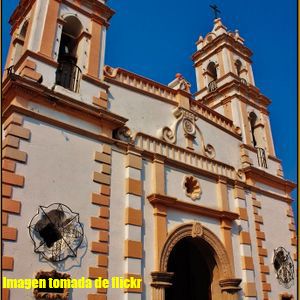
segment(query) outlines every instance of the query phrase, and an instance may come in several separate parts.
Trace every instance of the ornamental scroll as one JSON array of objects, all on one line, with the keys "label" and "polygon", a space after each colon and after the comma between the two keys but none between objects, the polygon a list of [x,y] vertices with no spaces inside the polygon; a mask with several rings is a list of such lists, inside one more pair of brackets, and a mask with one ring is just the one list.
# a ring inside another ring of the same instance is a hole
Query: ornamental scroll
[{"label": "ornamental scroll", "polygon": [[213,146],[209,144],[205,144],[203,136],[201,131],[196,124],[198,118],[195,113],[192,112],[181,107],[178,107],[173,112],[174,117],[175,115],[175,120],[171,126],[166,126],[162,128],[159,132],[159,137],[165,141],[172,144],[176,144],[177,140],[177,133],[180,123],[185,134],[188,138],[195,139],[198,131],[200,138],[202,153],[200,153],[206,156],[206,157],[213,158],[215,157],[215,150]]},{"label": "ornamental scroll", "polygon": [[194,223],[193,224],[192,228],[192,232],[191,234],[193,238],[197,237],[201,237],[203,234],[203,228],[201,224],[202,223],[196,222]]}]

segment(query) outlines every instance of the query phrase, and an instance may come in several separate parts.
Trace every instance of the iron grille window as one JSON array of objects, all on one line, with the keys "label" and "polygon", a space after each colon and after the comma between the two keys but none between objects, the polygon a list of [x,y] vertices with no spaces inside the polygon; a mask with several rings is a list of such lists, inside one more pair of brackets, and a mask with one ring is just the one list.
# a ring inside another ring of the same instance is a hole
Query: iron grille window
[{"label": "iron grille window", "polygon": [[[294,283],[295,273],[294,264],[289,252],[283,247],[279,247],[276,249],[274,249],[273,265],[276,273],[276,277],[280,285],[282,285],[286,288],[289,289]],[[285,293],[281,294],[282,298],[280,299],[293,299],[291,294]]]},{"label": "iron grille window", "polygon": [[256,147],[257,151],[258,164],[260,167],[267,168],[267,163],[265,151],[263,148]]},{"label": "iron grille window", "polygon": [[79,220],[79,214],[74,212],[66,205],[59,203],[54,203],[48,206],[39,206],[38,212],[32,219],[29,226],[29,233],[34,245],[34,252],[39,253],[43,258],[52,262],[59,262],[71,257],[76,257],[78,248],[80,247],[84,237],[83,227]]}]

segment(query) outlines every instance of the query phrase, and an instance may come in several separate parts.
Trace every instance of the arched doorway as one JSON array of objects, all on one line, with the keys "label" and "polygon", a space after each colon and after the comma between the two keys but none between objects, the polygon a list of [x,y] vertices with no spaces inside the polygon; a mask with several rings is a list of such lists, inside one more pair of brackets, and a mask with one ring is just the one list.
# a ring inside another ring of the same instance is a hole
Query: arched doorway
[{"label": "arched doorway", "polygon": [[185,237],[176,244],[170,254],[168,262],[167,271],[174,273],[172,281],[172,286],[165,291],[165,300],[179,300],[183,299],[196,300],[212,300],[212,291],[213,271],[216,266],[216,263],[208,246],[199,239],[190,237]]},{"label": "arched doorway", "polygon": [[240,289],[239,285],[242,279],[234,278],[233,269],[228,257],[225,247],[215,234],[198,222],[181,225],[168,235],[161,252],[159,271],[152,272],[152,281],[151,286],[153,287],[152,296],[152,300],[175,300],[179,299],[200,300],[233,300],[237,299],[237,294]]}]

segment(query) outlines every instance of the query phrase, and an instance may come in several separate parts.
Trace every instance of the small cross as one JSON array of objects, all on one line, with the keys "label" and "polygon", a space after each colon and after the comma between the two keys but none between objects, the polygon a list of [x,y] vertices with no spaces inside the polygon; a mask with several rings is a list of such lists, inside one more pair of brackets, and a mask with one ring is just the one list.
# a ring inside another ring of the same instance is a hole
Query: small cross
[{"label": "small cross", "polygon": [[213,4],[215,5],[209,5],[212,9],[213,10],[215,15],[215,19],[219,18],[218,17],[218,13],[222,13],[221,12],[218,8],[217,5]]}]

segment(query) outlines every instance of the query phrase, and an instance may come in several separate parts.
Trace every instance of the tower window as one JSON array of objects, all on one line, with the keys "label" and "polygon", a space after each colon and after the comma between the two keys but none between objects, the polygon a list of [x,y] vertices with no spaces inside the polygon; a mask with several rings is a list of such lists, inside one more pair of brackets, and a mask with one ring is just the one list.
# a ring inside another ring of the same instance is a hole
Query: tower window
[{"label": "tower window", "polygon": [[255,127],[257,120],[257,115],[253,112],[252,111],[249,115],[251,129],[252,137],[252,142],[254,147],[258,146],[257,145],[257,142],[255,136]]},{"label": "tower window", "polygon": [[65,23],[63,27],[62,32],[59,51],[58,60],[59,65],[56,74],[56,84],[60,85],[66,88],[75,92],[79,92],[79,86],[81,75],[81,71],[77,64],[77,53],[78,47],[79,37],[82,31],[82,25],[80,21],[74,16],[69,16],[65,18]]},{"label": "tower window", "polygon": [[240,76],[240,82],[245,85],[248,85],[246,79],[241,77],[242,73],[243,66],[241,61],[238,58],[235,62],[236,72],[238,76],[239,78]]},{"label": "tower window", "polygon": [[207,69],[208,73],[208,74],[211,78],[212,80],[216,80],[217,78],[217,71],[216,66],[214,62],[210,62],[208,65]]},{"label": "tower window", "polygon": [[28,21],[25,21],[25,22],[22,27],[20,31],[20,38],[24,40],[25,39],[28,27]]},{"label": "tower window", "polygon": [[216,81],[217,77],[217,71],[216,66],[214,62],[210,62],[207,67],[208,79],[208,89],[210,92],[214,91],[217,87]]},{"label": "tower window", "polygon": [[257,123],[257,119],[258,119],[257,115],[253,112],[252,111],[249,115],[250,125],[251,126],[252,140],[253,145],[257,150],[257,154],[258,164],[260,167],[267,168],[267,162],[266,157],[265,150],[263,147],[263,141],[262,132]]},{"label": "tower window", "polygon": [[238,61],[237,59],[235,63],[237,75],[240,77],[241,72],[242,68],[242,64],[240,60],[238,58]]},{"label": "tower window", "polygon": [[15,44],[15,48],[14,63],[15,63],[19,60],[23,53],[23,48],[28,27],[28,20],[26,20],[22,26],[20,31],[19,32],[18,36],[16,39]]}]

